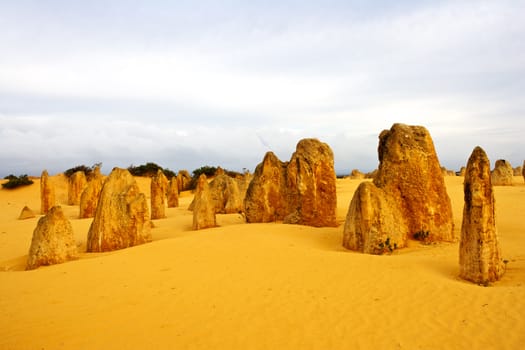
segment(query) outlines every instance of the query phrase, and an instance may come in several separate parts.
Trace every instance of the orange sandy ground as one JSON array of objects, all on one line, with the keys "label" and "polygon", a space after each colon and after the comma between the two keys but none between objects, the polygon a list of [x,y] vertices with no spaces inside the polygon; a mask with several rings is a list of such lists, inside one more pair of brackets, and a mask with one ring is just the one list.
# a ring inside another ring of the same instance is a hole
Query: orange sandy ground
[{"label": "orange sandy ground", "polygon": [[[40,208],[38,179],[33,186],[14,190],[0,190],[0,349],[523,349],[525,342],[525,186],[522,177],[516,177],[513,187],[496,187],[497,223],[503,256],[508,262],[507,271],[502,280],[489,287],[475,285],[458,279],[458,243],[426,246],[415,242],[389,256],[373,256],[347,251],[341,247],[343,225],[349,203],[360,180],[337,180],[339,228],[315,228],[275,223],[267,224],[245,224],[239,215],[217,215],[220,227],[199,231],[191,231],[192,213],[186,210],[192,198],[191,193],[183,193],[180,207],[167,210],[168,219],[154,220],[153,243],[104,254],[83,254],[79,260],[26,272],[24,268],[32,235],[38,219],[16,220],[24,204],[38,212]],[[446,182],[453,206],[456,231],[460,231],[463,202],[462,177],[447,177]],[[62,205],[73,226],[79,247],[83,250],[91,219],[78,219],[78,207]],[[65,204],[67,197],[64,176],[54,176],[59,202]],[[140,187],[149,197],[149,179],[138,178]]]}]

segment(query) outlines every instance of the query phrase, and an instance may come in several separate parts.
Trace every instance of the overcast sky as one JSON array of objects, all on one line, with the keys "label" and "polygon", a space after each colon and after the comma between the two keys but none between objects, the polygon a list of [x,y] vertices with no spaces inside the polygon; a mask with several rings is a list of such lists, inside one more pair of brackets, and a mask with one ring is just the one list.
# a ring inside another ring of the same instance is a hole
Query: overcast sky
[{"label": "overcast sky", "polygon": [[431,132],[441,164],[454,170],[465,164],[474,146],[481,145],[493,163],[502,157],[517,167],[525,158],[525,1],[385,1],[285,1],[159,1],[91,1],[13,0],[0,2],[0,176],[26,173],[38,176],[44,167],[54,174],[80,164],[103,163],[104,174],[113,168],[153,162],[173,170],[192,170],[203,165],[219,165],[231,170],[254,169],[269,149],[282,160],[288,160],[300,139],[313,136],[333,147],[337,173],[346,173],[355,167],[367,172],[378,166],[377,147],[379,133],[396,122],[424,126]]}]

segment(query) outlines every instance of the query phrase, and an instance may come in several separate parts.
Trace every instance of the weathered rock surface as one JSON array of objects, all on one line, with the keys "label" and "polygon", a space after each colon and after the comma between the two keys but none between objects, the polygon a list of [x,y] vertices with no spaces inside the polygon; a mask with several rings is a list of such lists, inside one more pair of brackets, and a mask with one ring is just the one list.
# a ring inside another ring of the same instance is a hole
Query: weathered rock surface
[{"label": "weathered rock surface", "polygon": [[24,206],[18,218],[19,220],[23,220],[26,219],[33,218],[36,216],[34,212],[28,206]]},{"label": "weathered rock surface", "polygon": [[525,182],[525,159],[522,167],[522,175],[524,179]]},{"label": "weathered rock surface", "polygon": [[511,164],[507,161],[502,159],[496,160],[495,166],[491,174],[491,180],[493,186],[512,186],[513,182],[513,170]]},{"label": "weathered rock surface", "polygon": [[247,190],[244,203],[246,219],[248,223],[265,222],[272,222],[282,220],[287,213],[287,207],[285,195],[286,189],[286,168],[287,164],[280,161],[273,152],[267,152],[261,164],[256,167],[253,178]]},{"label": "weathered rock surface", "polygon": [[518,166],[514,168],[513,169],[513,176],[522,176],[523,170],[522,166]]},{"label": "weathered rock surface", "polygon": [[60,206],[53,206],[45,216],[39,219],[37,226],[34,230],[27,263],[26,270],[37,269],[39,266],[57,264],[76,259],[78,255],[76,244],[75,245],[73,230],[71,224],[65,216]]},{"label": "weathered rock surface", "polygon": [[166,204],[166,196],[168,184],[168,181],[163,172],[159,169],[156,175],[152,179],[150,188],[151,192],[151,219],[161,219],[166,218],[165,210]]},{"label": "weathered rock surface", "polygon": [[170,179],[170,180],[168,184],[167,193],[167,204],[168,208],[172,208],[180,206],[179,205],[179,191],[177,177],[175,176]]},{"label": "weathered rock surface", "polygon": [[241,196],[243,199],[243,203],[250,183],[253,177],[250,173],[245,173],[242,175],[237,175],[235,179],[237,182]]},{"label": "weathered rock surface", "polygon": [[350,205],[345,224],[343,244],[346,248],[374,254],[382,254],[381,247],[400,248],[405,246],[407,238],[415,237],[427,241],[456,241],[453,230],[452,212],[450,200],[446,191],[442,171],[429,133],[424,127],[394,124],[390,130],[385,130],[380,134],[378,151],[380,164],[373,182],[361,185],[355,193]]},{"label": "weathered rock surface", "polygon": [[54,206],[56,202],[55,195],[55,190],[54,186],[49,177],[47,170],[44,170],[41,175],[40,191],[41,205],[41,214],[45,214]]},{"label": "weathered rock surface", "polygon": [[450,199],[447,193],[439,161],[429,132],[423,126],[410,126],[402,124],[394,124],[390,130],[384,130],[380,135],[378,151],[380,164],[377,175],[374,179],[374,184],[384,190],[389,196],[393,196],[396,202],[401,205],[401,212],[407,223],[410,235],[420,232],[429,232],[428,239],[435,241],[457,241],[453,229],[452,209]]},{"label": "weathered rock surface", "polygon": [[211,197],[215,206],[215,212],[224,214],[235,213],[239,213],[243,212],[243,202],[244,198],[241,194],[238,183],[235,179],[223,173],[223,174],[216,176],[209,185]]},{"label": "weathered rock surface", "polygon": [[[238,213],[243,213],[243,202],[244,198],[241,194],[238,183],[235,179],[227,175],[223,171],[219,175],[215,175],[214,179],[208,184],[211,199],[215,209],[215,213],[225,214]],[[195,205],[196,196],[189,207],[189,210],[193,210]]]},{"label": "weathered rock surface", "polygon": [[69,177],[68,190],[68,205],[79,205],[82,193],[87,185],[87,180],[84,171],[77,171]]},{"label": "weathered rock surface", "polygon": [[303,139],[298,144],[295,152],[292,156],[290,162],[283,163],[271,152],[267,153],[262,163],[257,166],[252,180],[249,185],[244,203],[247,222],[268,222],[281,220],[285,223],[306,225],[319,227],[326,226],[336,226],[336,189],[335,184],[336,178],[333,163],[333,153],[328,145],[315,139]]},{"label": "weathered rock surface", "polygon": [[80,200],[80,211],[79,218],[90,218],[94,217],[99,199],[103,184],[103,177],[100,172],[100,167],[96,167],[91,174],[88,182],[84,190],[81,195]]},{"label": "weathered rock surface", "polygon": [[183,191],[185,191],[189,189],[191,182],[192,179],[190,173],[186,170],[180,170],[177,175],[177,179],[179,188],[179,193]]},{"label": "weathered rock surface", "polygon": [[490,165],[488,157],[480,147],[476,147],[469,159],[464,184],[464,207],[460,243],[460,277],[479,284],[485,284],[499,280],[504,272],[504,267],[499,246],[495,222],[495,201],[491,182]]},{"label": "weathered rock surface", "polygon": [[370,254],[381,254],[391,252],[395,249],[405,247],[408,234],[408,228],[396,203],[392,203],[393,197],[389,196],[381,189],[377,187],[371,182],[363,182],[358,187],[351,201],[346,220],[344,229],[343,242],[343,246],[348,249],[359,251]]},{"label": "weathered rock surface", "polygon": [[464,177],[466,173],[466,167],[462,166],[460,169],[459,173],[460,175],[458,176],[462,176]]},{"label": "weathered rock surface", "polygon": [[336,219],[336,177],[334,168],[333,153],[328,145],[315,139],[303,139],[297,145],[296,151],[292,156],[287,168],[286,179],[287,214],[283,220],[284,223],[308,225],[318,227],[337,226]]},{"label": "weathered rock surface", "polygon": [[197,185],[195,197],[195,201],[193,209],[193,229],[196,230],[213,227],[217,226],[216,225],[215,206],[211,197],[211,196],[206,176],[203,174],[199,177]]},{"label": "weathered rock surface", "polygon": [[121,249],[145,243],[151,241],[151,225],[146,197],[140,190],[134,178],[126,169],[114,168],[109,176],[104,183],[93,221],[89,230],[87,242],[87,252],[100,252]]}]

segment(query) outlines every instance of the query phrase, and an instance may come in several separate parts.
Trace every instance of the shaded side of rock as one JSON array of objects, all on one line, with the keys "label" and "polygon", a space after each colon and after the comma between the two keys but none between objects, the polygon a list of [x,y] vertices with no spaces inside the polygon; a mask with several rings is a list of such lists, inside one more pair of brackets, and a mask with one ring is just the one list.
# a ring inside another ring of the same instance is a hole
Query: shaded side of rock
[{"label": "shaded side of rock", "polygon": [[372,182],[363,182],[358,187],[351,201],[345,223],[343,235],[343,245],[345,248],[370,254],[377,254],[390,253],[395,249],[404,247],[409,232],[407,224],[403,218],[397,202],[396,202],[381,189],[376,187]]},{"label": "shaded side of rock", "polygon": [[179,193],[183,191],[189,190],[189,189],[191,182],[191,178],[192,180],[190,173],[186,170],[180,170],[177,174],[177,178],[179,189]]},{"label": "shaded side of rock", "polygon": [[90,218],[94,217],[102,188],[103,184],[103,177],[100,172],[100,168],[96,167],[92,173],[88,182],[84,190],[81,195],[80,200],[80,209],[79,218]]},{"label": "shaded side of rock", "polygon": [[73,230],[71,224],[64,214],[60,206],[55,206],[50,209],[46,215],[39,219],[37,226],[34,230],[26,268],[28,270],[35,269],[40,266],[58,264],[77,258],[78,254],[74,238]]},{"label": "shaded side of rock", "polygon": [[491,182],[490,165],[487,155],[480,147],[476,147],[470,157],[468,162],[464,184],[464,205],[460,244],[460,277],[475,283],[485,284],[499,280],[504,272],[504,267],[499,246],[495,222],[495,207],[494,196]]},{"label": "shaded side of rock", "polygon": [[55,190],[54,186],[49,177],[47,170],[44,170],[41,175],[40,189],[41,207],[41,214],[45,214],[54,206],[56,202],[55,195]]},{"label": "shaded side of rock", "polygon": [[151,219],[161,219],[166,218],[165,210],[166,204],[166,196],[168,184],[168,181],[163,172],[159,169],[156,175],[152,178],[151,183],[150,189],[151,197]]},{"label": "shaded side of rock", "polygon": [[167,204],[168,208],[172,208],[180,206],[179,205],[179,190],[177,178],[178,177],[174,176],[170,180],[168,184],[167,193]]},{"label": "shaded side of rock", "polygon": [[198,180],[195,196],[193,211],[193,230],[196,230],[214,227],[216,226],[215,207],[210,192],[206,176],[207,175],[201,174]]},{"label": "shaded side of rock", "polygon": [[77,171],[69,177],[68,188],[68,205],[79,205],[82,193],[87,185],[87,180],[84,171]]},{"label": "shaded side of rock", "polygon": [[151,241],[151,225],[146,197],[140,190],[134,178],[127,169],[114,168],[104,183],[93,221],[89,230],[87,242],[87,252],[100,252],[121,249],[145,243]]}]

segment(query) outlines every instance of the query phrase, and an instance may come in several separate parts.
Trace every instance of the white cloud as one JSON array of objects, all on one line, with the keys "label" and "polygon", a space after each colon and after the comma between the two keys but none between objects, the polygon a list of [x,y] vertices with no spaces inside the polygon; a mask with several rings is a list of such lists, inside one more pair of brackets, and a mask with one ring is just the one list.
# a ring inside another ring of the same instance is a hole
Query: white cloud
[{"label": "white cloud", "polygon": [[[0,20],[0,133],[0,161],[15,163],[15,158],[64,164],[81,159],[127,163],[159,160],[171,164],[225,163],[240,167],[253,167],[269,148],[287,160],[301,137],[316,137],[333,145],[337,163],[349,168],[372,168],[376,165],[377,134],[397,122],[424,125],[431,131],[443,162],[459,163],[476,143],[487,143],[487,153],[506,154],[515,162],[520,156],[516,150],[525,146],[518,135],[525,132],[524,118],[525,32],[523,3],[518,1],[451,1],[425,4],[401,3],[395,12],[391,5],[351,12],[365,5],[340,5],[341,13],[336,13],[328,7],[306,3],[300,9],[277,16],[270,10],[239,5],[238,13],[215,5],[197,25],[191,22],[192,6],[180,10],[174,23],[169,11],[162,16],[162,8],[145,7],[145,19],[126,7],[120,23],[113,23],[111,18],[97,18],[92,26],[92,11],[68,10],[79,17],[78,26],[72,18],[55,18],[54,11],[30,11],[35,21]],[[133,28],[136,20],[145,25],[139,30]],[[40,40],[28,43],[34,35]],[[61,147],[68,144],[67,154]]]}]

